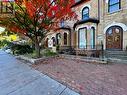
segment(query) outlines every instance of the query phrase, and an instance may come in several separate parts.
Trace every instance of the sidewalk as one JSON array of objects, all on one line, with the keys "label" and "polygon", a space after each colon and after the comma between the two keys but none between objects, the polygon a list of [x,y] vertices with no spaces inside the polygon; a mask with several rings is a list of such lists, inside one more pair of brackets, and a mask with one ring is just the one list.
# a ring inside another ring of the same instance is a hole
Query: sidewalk
[{"label": "sidewalk", "polygon": [[6,53],[0,50],[0,95],[79,95],[79,94],[71,90],[65,86],[56,81],[45,75],[33,69],[27,65],[22,63],[13,57],[13,56]]}]

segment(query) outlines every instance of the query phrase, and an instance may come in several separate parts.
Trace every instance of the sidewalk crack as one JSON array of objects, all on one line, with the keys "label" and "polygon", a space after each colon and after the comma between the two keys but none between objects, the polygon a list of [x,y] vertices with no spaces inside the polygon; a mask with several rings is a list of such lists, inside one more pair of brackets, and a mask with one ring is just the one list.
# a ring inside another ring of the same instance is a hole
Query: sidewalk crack
[{"label": "sidewalk crack", "polygon": [[66,86],[61,93],[58,95],[61,95],[67,88]]}]

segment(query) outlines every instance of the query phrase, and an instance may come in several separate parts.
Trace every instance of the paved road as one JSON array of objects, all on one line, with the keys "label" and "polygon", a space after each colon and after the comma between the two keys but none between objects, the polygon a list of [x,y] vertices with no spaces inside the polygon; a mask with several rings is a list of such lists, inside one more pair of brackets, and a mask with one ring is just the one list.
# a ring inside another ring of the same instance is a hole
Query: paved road
[{"label": "paved road", "polygon": [[27,65],[22,63],[16,59],[11,55],[8,54],[1,50],[0,51],[0,95],[79,95],[79,94],[71,90],[65,86],[61,84],[47,76],[33,69]]}]

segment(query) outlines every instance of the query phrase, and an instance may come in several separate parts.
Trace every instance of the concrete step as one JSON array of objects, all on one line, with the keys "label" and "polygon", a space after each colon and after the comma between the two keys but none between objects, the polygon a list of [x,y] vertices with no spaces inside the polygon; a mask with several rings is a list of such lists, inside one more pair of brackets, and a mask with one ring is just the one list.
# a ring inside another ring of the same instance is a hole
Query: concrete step
[{"label": "concrete step", "polygon": [[109,54],[115,54],[119,55],[121,54],[124,55],[122,54],[127,55],[127,52],[123,51],[107,51],[104,53]]},{"label": "concrete step", "polygon": [[108,58],[112,58],[124,60],[127,60],[127,51],[105,51],[105,56]]},{"label": "concrete step", "polygon": [[116,56],[106,55],[106,57],[111,58],[109,57],[114,58],[122,58],[127,59],[127,56]]}]

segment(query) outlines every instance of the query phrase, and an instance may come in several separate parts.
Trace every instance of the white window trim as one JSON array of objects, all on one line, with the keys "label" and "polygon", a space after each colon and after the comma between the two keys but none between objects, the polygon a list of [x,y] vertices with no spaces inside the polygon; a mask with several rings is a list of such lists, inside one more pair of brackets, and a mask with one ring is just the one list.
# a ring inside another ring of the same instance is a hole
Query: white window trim
[{"label": "white window trim", "polygon": [[81,7],[80,12],[82,13],[83,8],[88,7],[90,11],[91,7],[88,3],[88,5],[85,5]]},{"label": "white window trim", "polygon": [[126,25],[122,23],[120,23],[114,22],[110,24],[104,28],[104,35],[106,33],[107,29],[113,26],[119,26],[124,30],[122,31],[127,31],[127,25]]}]

